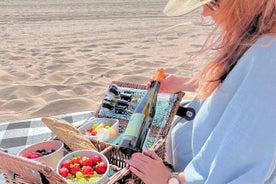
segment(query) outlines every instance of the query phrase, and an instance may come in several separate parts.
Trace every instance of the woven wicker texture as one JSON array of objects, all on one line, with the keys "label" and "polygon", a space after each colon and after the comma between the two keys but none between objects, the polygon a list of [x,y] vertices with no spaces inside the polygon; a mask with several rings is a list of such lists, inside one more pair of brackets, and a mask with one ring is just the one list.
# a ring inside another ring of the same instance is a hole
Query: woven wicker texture
[{"label": "woven wicker texture", "polygon": [[[169,116],[165,126],[159,127],[161,126],[152,126],[151,129],[151,135],[152,137],[156,136],[158,139],[158,141],[155,141],[153,145],[149,148],[152,149],[163,159],[164,163],[169,165],[166,161],[166,159],[165,140],[171,126],[171,124],[175,115],[177,111],[181,100],[184,95],[184,93],[180,92],[177,94],[177,97],[174,102],[173,106],[169,114]],[[118,146],[112,145],[111,145],[113,148],[112,152],[109,153],[113,155],[108,155],[110,163],[117,166],[119,170],[114,174],[116,175],[111,176],[109,182],[108,180],[108,184],[112,184],[117,182],[120,181],[120,183],[144,183],[128,170],[127,166],[124,161],[124,160],[129,158],[128,157],[120,151]],[[136,89],[145,89],[144,85],[130,83],[126,83],[117,81],[113,81],[112,84],[115,84],[121,87],[126,87]],[[119,119],[119,125],[122,129],[126,128],[127,124],[128,121],[124,119]],[[101,117],[99,114],[100,109],[96,112],[96,116]]]},{"label": "woven wicker texture", "polygon": [[[51,168],[46,165],[40,163],[29,159],[17,156],[0,151],[0,158],[1,162],[0,171],[3,173],[6,183],[20,184],[35,183],[46,183],[53,184],[58,183],[61,184],[67,182],[60,176]],[[142,181],[129,171],[127,165],[124,160],[129,158],[128,156],[121,152],[118,146],[103,142],[95,140],[91,140],[96,147],[98,151],[103,153],[108,159],[110,163],[111,170],[109,174],[110,175],[109,180],[106,184],[121,183],[143,183]],[[154,142],[150,149],[153,149],[163,160],[166,164],[166,157],[165,142],[166,136],[169,130],[174,117],[176,113],[184,93],[178,93],[169,117],[167,121],[165,126],[160,127],[156,126],[152,128],[152,136],[158,136],[158,140]],[[125,87],[137,89],[145,89],[144,85],[128,83],[115,81],[112,83],[121,87]],[[122,129],[126,128],[128,121],[124,119],[119,119],[119,127]],[[98,110],[95,116],[97,117],[101,117]],[[70,151],[70,149],[65,145],[66,151]]]},{"label": "woven wicker texture", "polygon": [[6,181],[6,183],[24,183],[41,183],[58,184],[66,183],[55,171],[46,165],[40,163],[26,158],[20,157],[0,151],[0,157],[1,163],[0,170],[3,174]]}]

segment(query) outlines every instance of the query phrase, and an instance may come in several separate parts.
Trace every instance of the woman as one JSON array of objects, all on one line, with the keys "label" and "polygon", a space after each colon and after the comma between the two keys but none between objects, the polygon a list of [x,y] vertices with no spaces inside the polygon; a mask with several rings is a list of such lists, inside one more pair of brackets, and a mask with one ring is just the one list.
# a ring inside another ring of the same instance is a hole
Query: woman
[{"label": "woman", "polygon": [[[209,62],[201,72],[198,79],[198,97],[189,104],[198,111],[193,121],[185,121],[177,116],[174,121],[167,140],[167,149],[169,160],[173,166],[173,172],[167,169],[163,164],[161,159],[151,150],[141,153],[136,153],[132,155],[131,159],[126,161],[130,166],[130,170],[147,184],[179,183],[184,184],[199,184],[203,183],[218,184],[229,183],[233,184],[274,183],[276,174],[276,75],[276,0],[221,0],[213,1],[207,0],[203,1],[189,0],[170,0],[165,9],[165,13],[170,16],[178,16],[189,12],[203,5],[203,16],[211,16],[216,23],[219,34],[219,39],[208,47],[217,50],[218,55],[213,60]],[[175,92],[191,88],[183,77],[168,74],[165,79],[161,80],[161,92]]]}]

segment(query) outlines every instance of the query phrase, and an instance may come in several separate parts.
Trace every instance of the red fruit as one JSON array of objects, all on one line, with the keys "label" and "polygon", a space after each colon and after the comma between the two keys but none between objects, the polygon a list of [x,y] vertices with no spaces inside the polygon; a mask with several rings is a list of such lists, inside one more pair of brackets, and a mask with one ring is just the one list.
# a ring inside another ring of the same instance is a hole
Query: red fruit
[{"label": "red fruit", "polygon": [[85,132],[86,135],[92,135],[94,130],[92,127],[87,130]]},{"label": "red fruit", "polygon": [[104,174],[106,172],[107,168],[107,164],[106,164],[102,162],[100,162],[100,163],[96,165],[96,172],[99,174]]},{"label": "red fruit", "polygon": [[101,162],[101,157],[99,155],[95,155],[92,157],[93,163],[93,165],[97,165],[96,164]]},{"label": "red fruit", "polygon": [[27,158],[31,159],[32,155],[32,153],[28,153],[24,156]]},{"label": "red fruit", "polygon": [[40,155],[34,154],[33,155],[32,154],[30,158],[32,159],[35,159],[40,157]]},{"label": "red fruit", "polygon": [[76,171],[77,172],[81,170],[79,166],[78,165],[74,165],[70,170],[70,172],[72,175],[76,175]]},{"label": "red fruit", "polygon": [[59,174],[64,177],[67,177],[69,173],[69,170],[66,168],[60,168],[59,170]]},{"label": "red fruit", "polygon": [[33,159],[38,158],[42,156],[41,153],[37,152],[30,152],[26,154],[25,157],[31,159]]},{"label": "red fruit", "polygon": [[70,160],[66,160],[61,163],[61,167],[63,167],[69,169],[71,164],[71,161]]},{"label": "red fruit", "polygon": [[94,129],[91,133],[91,135],[96,136],[97,135],[97,131],[95,130]]},{"label": "red fruit", "polygon": [[71,161],[72,164],[76,165],[76,164],[80,165],[81,163],[81,157],[73,157],[73,159]]},{"label": "red fruit", "polygon": [[83,166],[92,166],[93,165],[93,161],[92,158],[84,157],[83,156],[81,163]]},{"label": "red fruit", "polygon": [[94,174],[94,171],[92,167],[90,166],[84,166],[82,169],[82,174],[85,176],[90,176]]}]

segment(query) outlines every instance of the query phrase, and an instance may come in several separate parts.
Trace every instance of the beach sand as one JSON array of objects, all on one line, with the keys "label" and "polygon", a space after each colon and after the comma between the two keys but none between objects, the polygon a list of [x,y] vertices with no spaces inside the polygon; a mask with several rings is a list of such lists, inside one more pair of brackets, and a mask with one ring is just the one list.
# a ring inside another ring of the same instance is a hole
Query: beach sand
[{"label": "beach sand", "polygon": [[[187,61],[190,56],[201,48],[211,29],[196,25],[192,25],[189,23],[200,20],[200,11],[196,11],[184,17],[167,17],[163,15],[162,10],[167,0],[143,0],[139,1],[127,0],[92,0],[75,0],[57,1],[53,0],[37,1],[25,0],[27,1],[0,1],[0,64],[0,122],[10,121],[40,117],[46,115],[54,115],[73,112],[86,111],[96,111],[101,103],[109,84],[114,80],[135,83],[145,84],[158,68],[163,67],[169,73],[188,76],[195,74],[201,64],[200,60]],[[184,22],[186,25],[165,31],[168,27]]]}]

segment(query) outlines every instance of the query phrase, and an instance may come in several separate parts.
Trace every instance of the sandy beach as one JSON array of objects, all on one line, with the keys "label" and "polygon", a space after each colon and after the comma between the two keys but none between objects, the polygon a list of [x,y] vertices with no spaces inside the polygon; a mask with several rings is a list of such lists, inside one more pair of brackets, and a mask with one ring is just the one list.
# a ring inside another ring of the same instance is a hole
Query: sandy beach
[{"label": "sandy beach", "polygon": [[[189,23],[200,20],[200,11],[196,11],[184,17],[166,17],[162,12],[167,0],[142,0],[138,1],[128,0],[68,0],[64,1],[46,0],[27,0],[23,1],[17,0],[0,2],[0,89],[0,122],[10,121],[40,117],[44,115],[54,115],[73,112],[97,110],[110,83],[114,80],[128,82],[145,84],[160,66],[165,68],[167,72],[182,75],[193,75],[200,66],[200,60],[186,62],[192,53],[199,50],[211,29]],[[180,23],[187,24],[167,31],[164,29]]]}]

